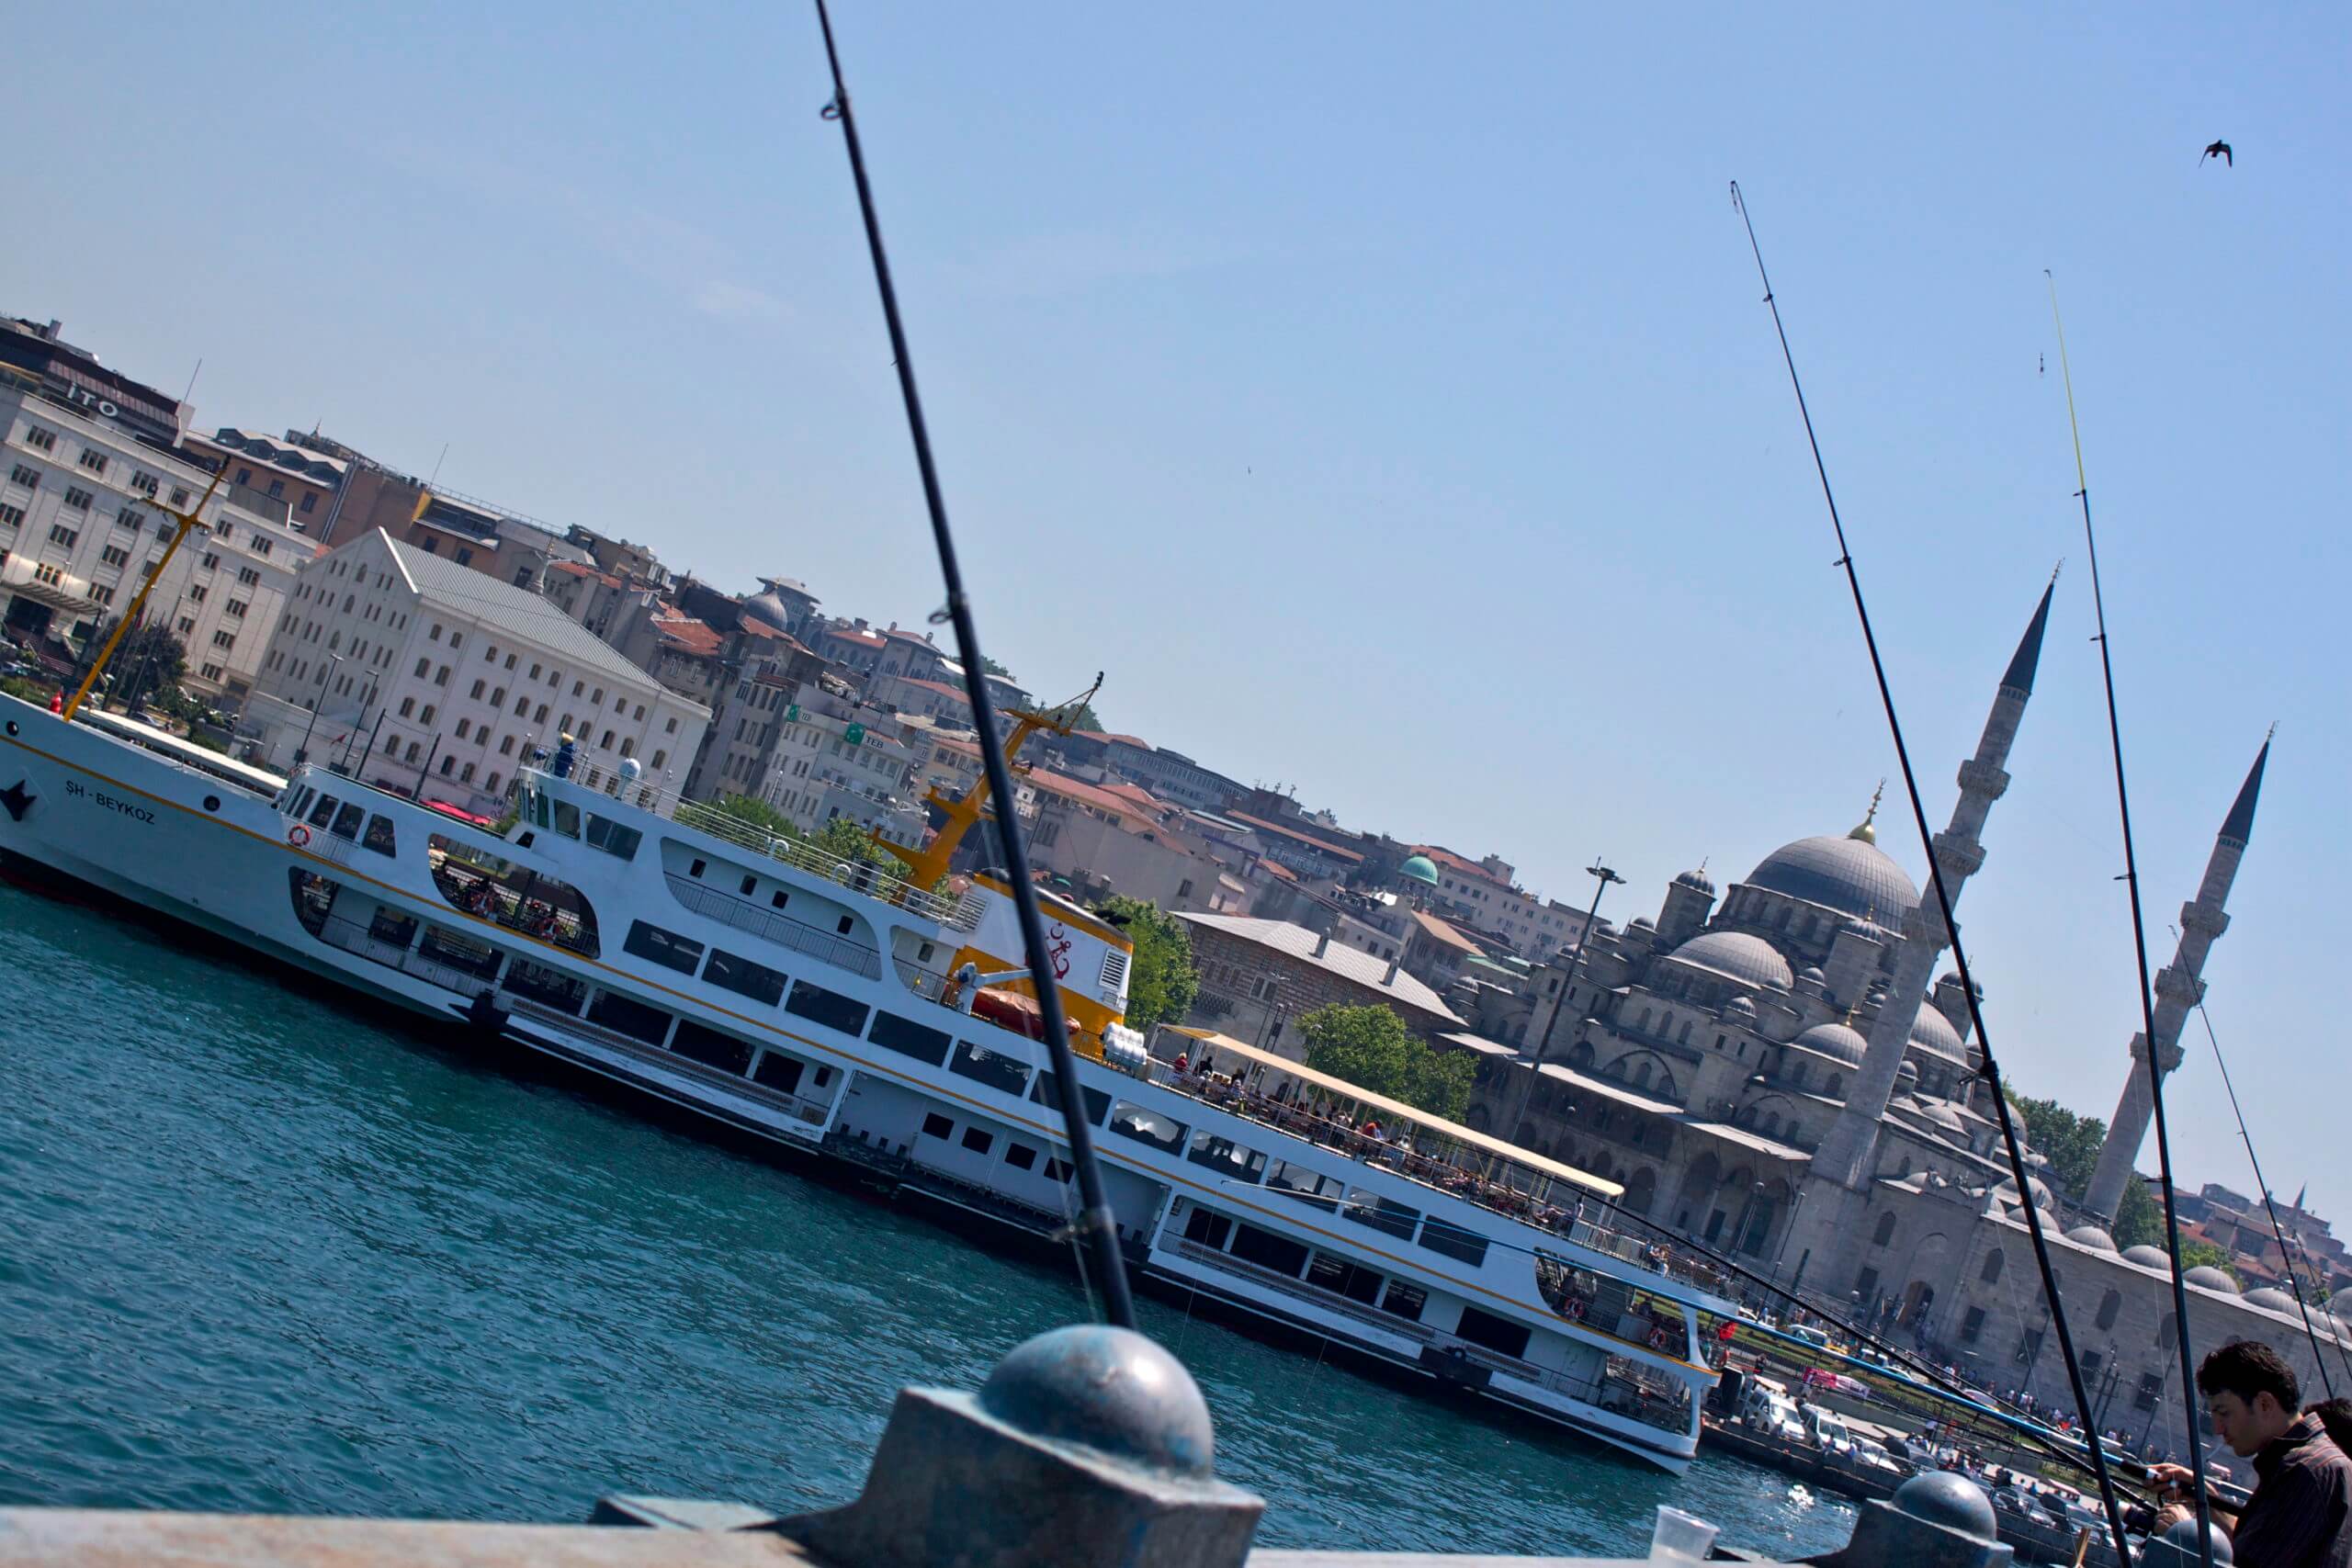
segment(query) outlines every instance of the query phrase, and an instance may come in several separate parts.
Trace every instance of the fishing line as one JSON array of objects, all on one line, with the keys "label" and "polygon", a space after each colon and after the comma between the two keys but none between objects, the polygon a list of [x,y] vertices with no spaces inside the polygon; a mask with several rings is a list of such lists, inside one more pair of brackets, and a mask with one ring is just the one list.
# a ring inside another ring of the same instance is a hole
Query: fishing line
[{"label": "fishing line", "polygon": [[[2327,1398],[2335,1398],[2335,1390],[2294,1264],[2301,1248],[2290,1247],[2265,1179],[2206,1005],[2200,996],[2197,1006],[2242,1134],[2256,1180],[2294,1294]],[[2352,1356],[2340,1340],[2336,1340],[2339,1356],[2346,1359],[2348,1374],[2352,1374]],[[2170,928],[2177,940],[2177,929]]]},{"label": "fishing line", "polygon": [[[965,685],[992,796],[1001,804],[1016,799],[985,677],[987,668],[947,516],[865,160],[825,0],[815,0],[834,94],[821,116],[841,125],[945,592],[945,606],[932,618],[953,624],[964,669]],[[1075,1225],[1095,1255],[1102,1315],[1114,1326],[1135,1329],[1136,1318],[1114,1215],[1107,1198],[1074,1065],[1065,1015],[1017,813],[1001,807],[995,814],[1008,879],[1043,1029],[1043,1043],[1055,1068],[1066,1137],[1081,1194]]]},{"label": "fishing line", "polygon": [[2176,1188],[2170,1152],[2140,885],[2129,804],[2109,633],[2104,617],[2100,571],[2067,352],[2052,274],[2046,269],[2078,474],[2078,491],[2094,596],[2097,642],[2099,648],[2125,868],[2121,879],[2127,886],[2145,1044],[2152,1113],[2155,1134],[2177,1335],[2177,1343],[2184,1382],[2184,1411],[2192,1472],[2202,1568],[2214,1568],[2203,1441],[2199,1432],[2198,1392],[2179,1241]]},{"label": "fishing line", "polygon": [[[1980,1074],[1990,1092],[2043,1288],[2120,1564],[2132,1562],[2121,1510],[2099,1435],[2091,1422],[2089,1402],[2015,1125],[1959,931],[1931,830],[1856,568],[1785,330],[1748,211],[1736,180],[1731,186],[1732,199],[1747,231],[1798,405],[1840,554],[1836,565],[1844,570],[1868,652],[1917,829],[1928,857],[1928,878],[1981,1052]],[[2201,1467],[2199,1475],[2200,1517],[2203,1507]]]}]

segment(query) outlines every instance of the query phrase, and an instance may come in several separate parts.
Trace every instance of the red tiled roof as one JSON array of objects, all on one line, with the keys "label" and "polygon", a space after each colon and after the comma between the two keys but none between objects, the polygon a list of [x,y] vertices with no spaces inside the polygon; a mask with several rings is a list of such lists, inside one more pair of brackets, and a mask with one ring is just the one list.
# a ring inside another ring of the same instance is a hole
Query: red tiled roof
[{"label": "red tiled roof", "polygon": [[769,639],[781,639],[788,642],[793,640],[784,632],[752,615],[746,615],[741,617],[739,625],[742,635]]},{"label": "red tiled roof", "polygon": [[1298,881],[1297,874],[1280,863],[1270,860],[1261,860],[1259,863],[1261,869],[1275,878],[1295,883]]},{"label": "red tiled roof", "polygon": [[943,682],[918,678],[899,677],[907,683],[954,698],[968,706],[968,700],[966,693],[960,688]]},{"label": "red tiled roof", "polygon": [[1442,866],[1452,869],[1459,874],[1474,877],[1496,886],[1509,888],[1510,884],[1481,865],[1448,850],[1433,845],[1415,845],[1413,852],[1426,856]]},{"label": "red tiled roof", "polygon": [[1446,921],[1419,910],[1413,910],[1413,917],[1425,931],[1438,942],[1473,955],[1480,955],[1483,950]]},{"label": "red tiled roof", "polygon": [[717,631],[699,619],[682,615],[656,615],[651,623],[657,636],[690,652],[699,655],[715,655],[720,651],[724,641]]},{"label": "red tiled roof", "polygon": [[884,637],[914,643],[929,648],[935,648],[930,637],[909,629],[893,626],[884,628],[881,634]]},{"label": "red tiled roof", "polygon": [[1042,769],[1034,769],[1029,781],[1040,793],[1056,795],[1089,806],[1114,818],[1132,818],[1139,812],[1136,803],[1106,789]]},{"label": "red tiled roof", "polygon": [[1122,781],[1102,786],[1105,792],[1128,800],[1136,808],[1159,816],[1174,809],[1169,803],[1162,801],[1140,786]]},{"label": "red tiled roof", "polygon": [[885,638],[869,631],[860,631],[852,627],[831,626],[827,629],[826,636],[847,642],[879,649],[885,646]]},{"label": "red tiled roof", "polygon": [[1229,811],[1225,814],[1232,819],[1245,823],[1255,829],[1282,835],[1311,847],[1319,852],[1340,859],[1361,863],[1364,857],[1362,853],[1340,848],[1314,836],[1278,823],[1260,818],[1237,811]]},{"label": "red tiled roof", "polygon": [[584,579],[594,579],[614,589],[619,589],[625,586],[619,578],[586,564],[568,561],[552,562],[548,570]]}]

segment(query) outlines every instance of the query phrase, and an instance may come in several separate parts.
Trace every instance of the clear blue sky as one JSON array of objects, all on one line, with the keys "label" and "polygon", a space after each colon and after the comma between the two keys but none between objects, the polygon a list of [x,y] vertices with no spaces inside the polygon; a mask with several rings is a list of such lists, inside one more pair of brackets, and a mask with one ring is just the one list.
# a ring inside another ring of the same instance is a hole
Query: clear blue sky
[{"label": "clear blue sky", "polygon": [[[2207,977],[2273,1180],[2352,1221],[2340,976],[2348,731],[2340,647],[2346,483],[2347,13],[2342,6],[1836,9],[1786,21],[1623,8],[850,5],[839,24],[988,649],[1050,697],[1107,668],[1106,720],[1368,827],[1510,858],[1534,886],[1581,901],[1596,852],[1634,879],[1604,913],[1653,912],[1667,878],[1704,856],[1726,883],[1781,841],[1852,825],[1892,756],[1727,181],[1740,178],[1759,223],[1939,826],[2005,660],[2053,562],[2067,558],[2040,685],[1961,915],[2012,1079],[2105,1117],[2138,1018],[2072,461],[2042,269],[2063,288],[2101,537],[2156,960],[2266,725],[2282,723],[2256,839]],[[916,622],[939,600],[915,484],[811,15],[785,6],[141,9],[46,5],[23,17],[0,309],[64,321],[74,340],[175,391],[198,361],[199,421],[329,433],[451,484],[542,517],[651,541],[669,563],[741,588],[756,570],[804,578],[834,611]],[[2248,1182],[2209,1053],[2195,1027],[2175,1104],[2185,1179]],[[1896,812],[1884,841],[1914,869],[1924,860]],[[2197,163],[2215,136],[2235,144],[2235,168]]]}]

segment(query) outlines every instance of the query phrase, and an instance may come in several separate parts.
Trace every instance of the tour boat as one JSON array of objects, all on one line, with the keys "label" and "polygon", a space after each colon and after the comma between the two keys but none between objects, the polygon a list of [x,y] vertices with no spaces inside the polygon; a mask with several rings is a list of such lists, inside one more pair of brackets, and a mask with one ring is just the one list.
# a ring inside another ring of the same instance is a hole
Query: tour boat
[{"label": "tour boat", "polygon": [[[949,828],[898,876],[616,778],[599,790],[543,766],[522,773],[516,817],[500,831],[314,764],[275,777],[138,726],[0,699],[0,858],[89,886],[440,1024],[551,1058],[725,1127],[1035,1233],[1065,1227],[1075,1196],[1010,890],[999,877],[943,878],[947,844],[979,817],[978,791],[948,803]],[[1707,1367],[1699,1317],[1734,1314],[1703,1275],[1577,1213],[1580,1198],[1614,1196],[1614,1185],[1233,1041],[1195,1035],[1181,1075],[1123,1023],[1133,945],[1115,925],[1041,892],[1080,1084],[1126,1258],[1148,1285],[1215,1305],[1276,1337],[1316,1341],[1442,1389],[1554,1422],[1679,1473],[1694,1455]]]}]

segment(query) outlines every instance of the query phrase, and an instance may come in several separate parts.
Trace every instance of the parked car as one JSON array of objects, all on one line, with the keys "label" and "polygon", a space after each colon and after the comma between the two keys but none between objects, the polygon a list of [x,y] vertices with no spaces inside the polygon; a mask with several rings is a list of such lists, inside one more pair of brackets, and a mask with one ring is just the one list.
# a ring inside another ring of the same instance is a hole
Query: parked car
[{"label": "parked car", "polygon": [[2036,1496],[2015,1486],[2004,1486],[1992,1493],[1991,1499],[1996,1508],[2018,1515],[2032,1523],[2043,1527],[2055,1527],[2057,1521]]},{"label": "parked car", "polygon": [[1900,1463],[1876,1440],[1857,1434],[1850,1437],[1849,1459],[1861,1469],[1883,1472],[1890,1475],[1899,1476],[1905,1473],[1905,1467]]}]

